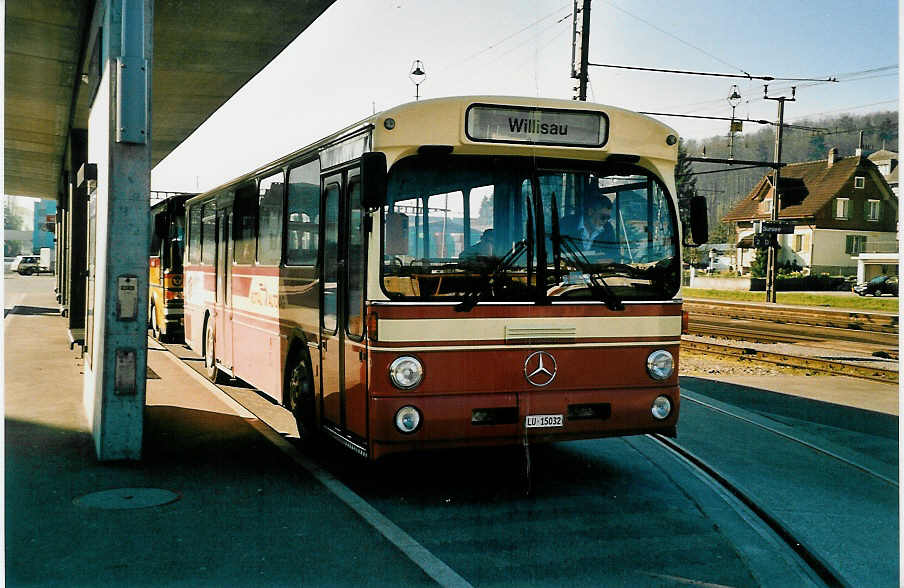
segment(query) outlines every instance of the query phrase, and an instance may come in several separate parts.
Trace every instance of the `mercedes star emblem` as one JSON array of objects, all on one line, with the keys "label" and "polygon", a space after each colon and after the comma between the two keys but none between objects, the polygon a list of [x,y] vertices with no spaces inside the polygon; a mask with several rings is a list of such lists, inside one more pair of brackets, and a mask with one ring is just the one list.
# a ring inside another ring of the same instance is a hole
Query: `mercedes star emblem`
[{"label": "mercedes star emblem", "polygon": [[538,351],[529,355],[526,359],[524,365],[524,375],[528,382],[534,386],[539,387],[543,387],[549,385],[555,378],[557,371],[556,361],[552,355],[544,351]]}]

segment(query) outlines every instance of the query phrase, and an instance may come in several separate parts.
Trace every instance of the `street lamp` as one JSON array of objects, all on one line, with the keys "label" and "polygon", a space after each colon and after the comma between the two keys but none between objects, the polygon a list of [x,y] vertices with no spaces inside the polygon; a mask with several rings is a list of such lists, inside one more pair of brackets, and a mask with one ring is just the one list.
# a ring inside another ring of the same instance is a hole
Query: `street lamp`
[{"label": "street lamp", "polygon": [[423,63],[419,60],[415,60],[412,65],[409,77],[416,87],[416,101],[419,100],[419,85],[426,79],[426,72]]},{"label": "street lamp", "polygon": [[727,100],[732,110],[730,126],[729,143],[729,159],[733,159],[733,140],[735,132],[740,132],[742,129],[742,121],[735,121],[735,111],[736,107],[740,102],[742,98],[737,85],[732,85]]}]

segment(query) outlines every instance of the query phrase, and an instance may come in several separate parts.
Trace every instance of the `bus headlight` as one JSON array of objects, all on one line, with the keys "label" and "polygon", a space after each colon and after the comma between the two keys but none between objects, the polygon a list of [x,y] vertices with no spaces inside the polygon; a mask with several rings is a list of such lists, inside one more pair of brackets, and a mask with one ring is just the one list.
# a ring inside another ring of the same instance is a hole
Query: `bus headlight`
[{"label": "bus headlight", "polygon": [[409,434],[415,432],[418,428],[421,422],[421,416],[419,411],[413,406],[404,406],[397,411],[395,418],[395,425],[399,431],[405,434]]},{"label": "bus headlight", "polygon": [[665,420],[670,414],[672,409],[670,399],[663,395],[656,397],[652,405],[651,410],[653,417],[658,420]]},{"label": "bus headlight", "polygon": [[423,377],[423,367],[421,363],[417,358],[410,356],[401,356],[394,360],[389,367],[389,371],[392,382],[396,387],[404,390],[411,389],[419,385]]},{"label": "bus headlight", "polygon": [[656,380],[664,380],[671,376],[674,370],[674,362],[672,354],[665,350],[656,350],[649,355],[647,359],[647,370],[650,377]]}]

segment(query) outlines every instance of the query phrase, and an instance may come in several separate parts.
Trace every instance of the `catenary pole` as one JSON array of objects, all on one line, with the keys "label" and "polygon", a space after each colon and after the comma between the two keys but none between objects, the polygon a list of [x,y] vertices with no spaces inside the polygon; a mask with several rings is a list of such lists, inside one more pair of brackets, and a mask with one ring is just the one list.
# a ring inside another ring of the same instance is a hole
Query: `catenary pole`
[{"label": "catenary pole", "polygon": [[[571,77],[578,79],[578,85],[575,89],[576,93],[574,99],[586,102],[587,96],[590,28],[590,8],[591,0],[574,0],[573,27],[572,70]],[[581,19],[577,19],[580,13]]]},{"label": "catenary pole", "polygon": [[[795,87],[792,87],[791,97],[782,96],[778,97],[768,97],[768,84],[764,89],[764,99],[778,101],[778,122],[776,128],[775,153],[775,166],[773,176],[773,197],[771,215],[771,220],[776,222],[779,218],[779,212],[781,204],[781,196],[779,187],[782,150],[783,127],[784,105],[786,101],[795,101]],[[776,271],[778,248],[777,235],[771,235],[769,243],[766,274],[766,303],[776,303]]]}]

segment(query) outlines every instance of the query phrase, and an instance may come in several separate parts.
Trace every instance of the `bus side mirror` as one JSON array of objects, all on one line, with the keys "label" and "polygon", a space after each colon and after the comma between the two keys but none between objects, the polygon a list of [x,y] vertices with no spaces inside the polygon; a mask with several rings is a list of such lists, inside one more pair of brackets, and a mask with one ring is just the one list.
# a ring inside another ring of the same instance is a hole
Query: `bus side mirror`
[{"label": "bus side mirror", "polygon": [[387,192],[387,165],[385,153],[380,152],[369,152],[363,154],[361,160],[361,183],[362,187],[361,198],[361,206],[366,209],[377,209],[382,207],[386,204]]},{"label": "bus side mirror", "polygon": [[693,196],[690,201],[690,214],[691,234],[694,244],[701,245],[708,241],[708,220],[706,199],[702,196]]}]

